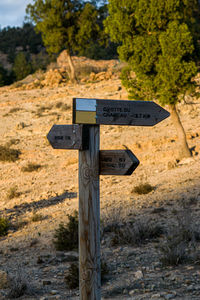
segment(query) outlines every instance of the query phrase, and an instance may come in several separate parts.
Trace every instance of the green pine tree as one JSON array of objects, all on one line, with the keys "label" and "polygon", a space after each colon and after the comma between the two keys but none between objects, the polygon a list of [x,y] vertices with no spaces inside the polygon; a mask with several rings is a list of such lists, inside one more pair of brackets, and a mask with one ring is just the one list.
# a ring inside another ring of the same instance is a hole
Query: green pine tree
[{"label": "green pine tree", "polygon": [[14,59],[13,71],[17,80],[20,80],[24,78],[31,73],[32,69],[31,64],[27,62],[27,60],[25,54],[23,52],[19,52],[16,56],[15,61]]},{"label": "green pine tree", "polygon": [[98,15],[96,5],[92,3],[85,3],[80,0],[34,0],[33,4],[29,4],[26,11],[31,20],[36,24],[36,30],[42,34],[42,38],[48,52],[51,53],[57,53],[66,48],[68,62],[71,70],[70,77],[73,82],[76,79],[74,67],[70,56],[75,53],[81,53],[85,49],[91,46],[92,43],[100,37],[100,28],[97,21]]},{"label": "green pine tree", "polygon": [[176,105],[188,93],[192,93],[195,89],[195,83],[192,79],[197,74],[197,60],[199,51],[198,46],[198,38],[200,30],[199,21],[199,12],[200,10],[198,0],[109,0],[108,11],[109,9],[109,15],[105,22],[106,31],[109,33],[112,40],[121,44],[118,48],[119,58],[128,63],[128,67],[123,70],[122,77],[122,82],[129,92],[130,99],[139,100],[157,100],[163,105],[169,105],[172,119],[177,131],[181,148],[180,149],[181,157],[187,157],[191,155],[186,139],[186,135],[177,112]]}]

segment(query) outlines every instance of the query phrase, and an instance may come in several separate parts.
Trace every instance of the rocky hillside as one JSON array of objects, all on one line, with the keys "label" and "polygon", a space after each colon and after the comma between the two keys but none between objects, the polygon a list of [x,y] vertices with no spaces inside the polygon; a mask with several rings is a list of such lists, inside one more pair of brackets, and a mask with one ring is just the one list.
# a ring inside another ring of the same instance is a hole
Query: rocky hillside
[{"label": "rocky hillside", "polygon": [[[53,124],[72,124],[72,97],[106,99],[127,99],[127,94],[119,79],[120,64],[116,61],[88,65],[83,58],[77,62],[82,70],[87,68],[86,75],[81,70],[79,84],[73,84],[66,80],[67,69],[62,65],[43,74],[38,74],[11,86],[0,88],[0,134],[1,138],[0,149],[0,191],[1,195],[0,208],[0,217],[8,219],[10,226],[7,235],[0,237],[0,299],[8,299],[8,295],[21,295],[21,299],[38,299],[42,300],[59,299],[78,299],[79,291],[68,287],[66,283],[66,275],[69,271],[71,263],[78,260],[76,251],[57,251],[52,241],[56,230],[61,222],[68,223],[68,216],[78,209],[78,151],[53,150],[47,141],[46,136]],[[102,299],[177,299],[181,300],[200,299],[199,261],[200,247],[200,138],[200,100],[190,98],[187,102],[179,105],[180,116],[187,134],[188,142],[193,154],[193,158],[180,161],[178,155],[178,146],[176,132],[169,118],[153,127],[101,126],[101,149],[124,149],[124,144],[140,159],[140,165],[131,176],[101,176],[101,185],[100,189],[102,229],[101,250],[103,259],[107,266],[107,272],[102,288]]]}]

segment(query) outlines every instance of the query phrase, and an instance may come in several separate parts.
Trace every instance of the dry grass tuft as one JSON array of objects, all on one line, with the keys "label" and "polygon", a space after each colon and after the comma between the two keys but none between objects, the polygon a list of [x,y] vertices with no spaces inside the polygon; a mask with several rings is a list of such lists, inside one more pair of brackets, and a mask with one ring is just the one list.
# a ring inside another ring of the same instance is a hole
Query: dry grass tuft
[{"label": "dry grass tuft", "polygon": [[17,191],[17,186],[15,186],[11,187],[8,191],[7,196],[8,199],[11,199],[19,197],[21,194],[21,192]]},{"label": "dry grass tuft", "polygon": [[42,221],[44,217],[42,216],[44,215],[34,212],[33,213],[31,219],[32,222],[35,222]]},{"label": "dry grass tuft", "polygon": [[0,161],[7,162],[14,162],[19,159],[19,155],[22,153],[18,150],[14,149],[10,149],[10,148],[6,146],[1,146],[0,144]]},{"label": "dry grass tuft", "polygon": [[136,193],[140,195],[145,194],[147,194],[156,189],[155,188],[155,187],[152,186],[148,183],[144,183],[146,184],[141,184],[135,187],[134,188],[132,192]]},{"label": "dry grass tuft", "polygon": [[158,247],[160,251],[160,260],[164,267],[165,266],[171,265],[175,266],[185,262],[195,260],[196,256],[196,242],[199,241],[200,234],[199,233],[194,226],[194,224],[191,212],[189,208],[186,208],[181,211],[177,213],[176,220],[175,224],[169,227],[164,243]]},{"label": "dry grass tuft", "polygon": [[26,166],[21,168],[21,171],[24,172],[29,172],[38,171],[42,166],[40,164],[32,163],[28,163]]},{"label": "dry grass tuft", "polygon": [[[7,297],[10,299],[14,299],[19,298],[25,295],[33,295],[34,293],[32,288],[29,282],[30,282],[30,278],[28,278],[28,274],[25,273],[24,268],[21,267],[23,266],[17,266],[16,270],[13,272],[12,270],[12,276],[10,276],[11,280],[10,281],[9,291]],[[26,297],[26,299],[28,298],[30,297]],[[25,299],[24,297],[23,299]]]},{"label": "dry grass tuft", "polygon": [[104,215],[101,221],[102,225],[101,231],[102,229],[102,238],[106,238],[110,245],[111,246],[124,245],[128,245],[139,246],[143,244],[156,239],[162,235],[164,231],[162,227],[154,221],[149,218],[142,218],[138,220],[133,219],[133,217],[130,217],[130,212],[123,211],[123,208],[118,207],[120,208],[116,209],[109,210],[111,211]]},{"label": "dry grass tuft", "polygon": [[60,101],[55,104],[55,108],[62,110],[62,111],[66,111],[70,109],[70,106],[68,104],[64,103],[61,101]]}]

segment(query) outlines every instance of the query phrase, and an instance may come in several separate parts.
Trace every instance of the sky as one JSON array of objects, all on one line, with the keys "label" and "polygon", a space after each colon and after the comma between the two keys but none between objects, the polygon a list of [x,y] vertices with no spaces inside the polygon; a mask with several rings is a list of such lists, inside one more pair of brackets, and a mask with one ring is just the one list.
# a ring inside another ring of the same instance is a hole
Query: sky
[{"label": "sky", "polygon": [[16,26],[14,27],[19,26],[21,27],[23,24],[24,18],[26,13],[25,12],[26,7],[29,3],[33,3],[33,0],[0,0],[0,28],[3,29],[3,28],[9,26],[11,27]]}]

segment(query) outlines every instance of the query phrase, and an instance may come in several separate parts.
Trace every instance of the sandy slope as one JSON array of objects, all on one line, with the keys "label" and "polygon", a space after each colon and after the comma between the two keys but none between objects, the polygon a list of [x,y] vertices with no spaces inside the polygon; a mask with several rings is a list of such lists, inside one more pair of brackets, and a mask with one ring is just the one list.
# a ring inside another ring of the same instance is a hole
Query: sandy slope
[{"label": "sandy slope", "polygon": [[[71,124],[72,120],[71,106],[73,97],[81,97],[109,99],[127,99],[126,91],[122,88],[119,78],[105,81],[75,85],[66,85],[62,87],[27,90],[13,89],[5,87],[0,89],[0,126],[1,146],[10,143],[15,143],[10,147],[21,150],[20,160],[14,162],[0,162],[0,214],[8,217],[14,222],[29,221],[26,226],[15,232],[11,231],[7,237],[0,239],[2,255],[2,266],[6,266],[4,255],[8,254],[8,266],[13,263],[13,255],[10,255],[10,249],[14,247],[19,249],[16,255],[19,259],[21,253],[26,252],[26,258],[30,256],[30,261],[34,254],[47,251],[53,252],[52,235],[59,222],[68,220],[66,215],[78,207],[78,151],[53,150],[46,139],[47,134],[53,124]],[[101,126],[101,149],[123,149],[125,144],[140,159],[140,164],[132,176],[127,177],[101,176],[101,214],[111,208],[122,207],[126,210],[134,210],[136,215],[143,215],[148,214],[149,210],[158,207],[177,207],[183,199],[189,201],[194,198],[200,203],[200,102],[197,98],[193,104],[179,104],[181,119],[187,134],[189,146],[194,149],[192,159],[178,162],[178,148],[176,132],[169,118],[153,127],[139,127]],[[140,196],[133,193],[133,188],[139,184],[147,182],[155,187],[154,191],[147,195]],[[28,173],[21,170],[29,162],[36,163],[42,166],[38,171]],[[16,186],[21,196],[8,200],[9,189]],[[41,213],[44,219],[36,223],[30,222],[33,211]],[[37,238],[37,246],[30,248],[30,242]],[[55,107],[59,101],[68,106]],[[61,299],[69,299],[62,296]]]}]

